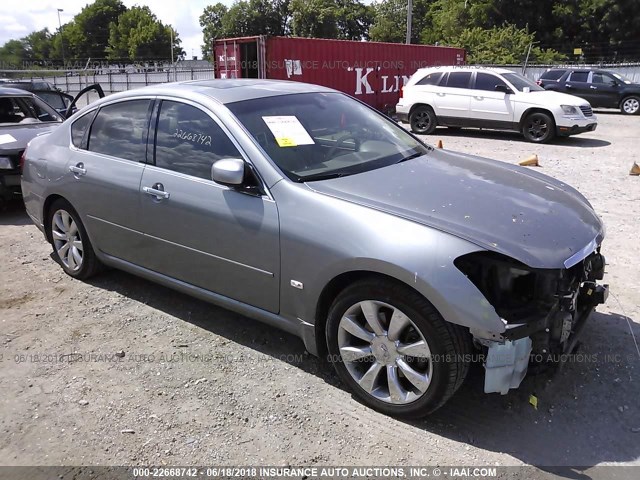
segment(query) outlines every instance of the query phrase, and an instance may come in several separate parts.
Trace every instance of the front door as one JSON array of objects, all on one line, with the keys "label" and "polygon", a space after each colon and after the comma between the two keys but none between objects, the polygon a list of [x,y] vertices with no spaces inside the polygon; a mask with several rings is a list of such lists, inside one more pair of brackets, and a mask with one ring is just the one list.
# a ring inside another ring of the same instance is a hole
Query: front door
[{"label": "front door", "polygon": [[223,158],[243,158],[243,156],[217,120],[203,109],[195,105],[163,99],[160,107],[154,144],[155,165],[147,165],[141,183],[141,210],[147,247],[141,263],[149,269],[236,300],[273,312],[279,312],[279,220],[276,205],[268,196],[246,193],[219,185],[211,180],[211,167],[214,162]]},{"label": "front door", "polygon": [[620,91],[619,81],[609,74],[604,72],[591,72],[590,84],[591,96],[589,97],[589,101],[592,107],[617,108],[619,107],[619,89]]},{"label": "front door", "polygon": [[471,92],[470,105],[470,117],[477,121],[475,125],[480,127],[484,126],[488,128],[511,128],[513,123],[514,115],[514,105],[513,94],[509,94],[502,91],[497,91],[495,87],[500,86],[504,88],[509,88],[507,84],[499,77],[490,73],[482,72],[477,72],[474,87]]}]

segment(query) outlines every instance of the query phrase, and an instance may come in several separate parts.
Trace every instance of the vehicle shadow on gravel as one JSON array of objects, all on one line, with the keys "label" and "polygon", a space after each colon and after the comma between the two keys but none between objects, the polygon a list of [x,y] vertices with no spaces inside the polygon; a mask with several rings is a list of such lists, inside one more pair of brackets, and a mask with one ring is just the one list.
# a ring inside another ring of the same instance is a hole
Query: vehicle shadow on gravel
[{"label": "vehicle shadow on gravel", "polygon": [[[640,369],[640,359],[626,317],[616,314],[593,313],[586,327],[578,350],[560,370],[527,376],[520,388],[505,395],[483,393],[483,374],[481,365],[473,365],[467,381],[446,405],[425,420],[407,422],[428,432],[491,451],[506,453],[528,464],[535,465],[564,478],[591,478],[582,471],[603,462],[636,462],[640,455],[640,384],[637,376]],[[640,338],[640,326],[631,323],[636,338]],[[579,470],[565,466],[580,466]]]},{"label": "vehicle shadow on gravel", "polygon": [[[421,137],[429,143],[435,145],[439,139],[450,137],[457,137],[478,138],[505,141],[512,141],[524,143],[530,143],[520,134],[516,132],[506,132],[490,130],[442,128],[438,127],[431,135]],[[611,145],[611,142],[605,140],[583,137],[579,136],[561,137],[556,137],[549,145],[589,148],[605,147]],[[443,140],[444,148],[446,148],[446,144]],[[538,145],[531,142],[532,146]]]},{"label": "vehicle shadow on gravel", "polygon": [[[481,365],[474,364],[467,379],[459,391],[444,407],[423,420],[404,420],[407,424],[433,434],[488,450],[508,454],[526,463],[539,466],[556,466],[548,470],[567,478],[590,478],[579,471],[562,467],[569,465],[579,465],[585,468],[604,462],[628,462],[640,458],[640,433],[636,433],[640,427],[640,385],[636,377],[640,364],[626,318],[621,315],[594,313],[585,329],[581,346],[574,358],[559,371],[529,375],[520,388],[505,395],[483,393],[483,373]],[[262,354],[287,363],[319,378],[334,387],[344,389],[327,360],[308,355],[301,339],[259,322],[117,270],[110,270],[88,281],[96,287],[113,291]],[[530,394],[537,399],[537,409],[530,404]],[[640,338],[640,327],[632,322],[636,336]]]},{"label": "vehicle shadow on gravel", "polygon": [[10,225],[14,225],[18,226],[31,224],[32,222],[25,210],[24,203],[20,200],[12,200],[10,201],[0,203],[0,226]]},{"label": "vehicle shadow on gravel", "polygon": [[175,317],[233,342],[251,349],[259,354],[268,355],[321,378],[331,385],[338,386],[339,381],[328,362],[307,353],[302,340],[293,335],[255,320],[154,283],[121,271],[110,269],[86,281],[95,287],[116,292],[133,300],[143,303],[168,315]]}]

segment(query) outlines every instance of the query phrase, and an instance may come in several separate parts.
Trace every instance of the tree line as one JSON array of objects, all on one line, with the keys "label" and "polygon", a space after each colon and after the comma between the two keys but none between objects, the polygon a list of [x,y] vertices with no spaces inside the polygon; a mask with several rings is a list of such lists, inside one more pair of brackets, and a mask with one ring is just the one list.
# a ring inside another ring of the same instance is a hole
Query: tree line
[{"label": "tree line", "polygon": [[[636,0],[413,0],[412,43],[454,46],[466,48],[468,63],[519,63],[523,61],[531,44],[530,61],[541,63],[571,60],[602,61],[640,60],[640,9]],[[213,39],[257,35],[290,35],[308,37],[379,41],[400,43],[406,41],[407,0],[377,0],[369,5],[357,0],[236,0],[229,8],[220,2],[206,7],[199,20],[204,34],[203,52],[210,56]],[[580,48],[584,53],[575,55],[573,50]]]},{"label": "tree line", "polygon": [[[445,45],[466,48],[468,63],[522,63],[531,45],[529,62],[550,63],[558,61],[640,61],[640,9],[636,0],[413,0],[412,43]],[[258,35],[290,35],[306,37],[393,42],[405,42],[406,33],[407,0],[375,0],[371,5],[358,0],[237,0],[228,7],[222,3],[215,3],[205,8],[199,20],[205,42],[202,47],[205,56],[210,56],[214,39]],[[184,54],[178,34],[170,25],[162,24],[148,7],[135,6],[128,9],[120,0],[98,0],[82,9],[73,19],[54,32],[45,29],[34,32],[21,39],[7,41],[0,49],[0,62],[6,67],[56,60],[83,59],[122,61],[171,58],[171,48],[176,58]]]},{"label": "tree line", "polygon": [[119,0],[97,0],[86,6],[71,20],[53,33],[46,28],[32,33],[23,38],[6,42],[0,49],[0,61],[3,67],[21,67],[27,64],[32,65],[54,61],[62,62],[64,57],[68,61],[80,59],[123,61],[150,59],[170,58],[172,49],[176,58],[184,54],[178,33],[170,26],[162,23],[147,6],[136,6],[128,8]]}]

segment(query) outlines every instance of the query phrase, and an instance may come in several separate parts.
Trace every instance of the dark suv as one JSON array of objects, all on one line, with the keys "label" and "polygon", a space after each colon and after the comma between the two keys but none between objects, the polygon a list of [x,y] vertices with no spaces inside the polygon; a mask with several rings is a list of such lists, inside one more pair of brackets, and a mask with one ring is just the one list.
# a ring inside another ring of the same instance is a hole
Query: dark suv
[{"label": "dark suv", "polygon": [[588,101],[595,108],[619,108],[623,114],[640,114],[640,84],[632,82],[621,75],[610,71],[597,69],[549,69],[543,73],[537,83],[547,90],[559,91],[580,97]]}]

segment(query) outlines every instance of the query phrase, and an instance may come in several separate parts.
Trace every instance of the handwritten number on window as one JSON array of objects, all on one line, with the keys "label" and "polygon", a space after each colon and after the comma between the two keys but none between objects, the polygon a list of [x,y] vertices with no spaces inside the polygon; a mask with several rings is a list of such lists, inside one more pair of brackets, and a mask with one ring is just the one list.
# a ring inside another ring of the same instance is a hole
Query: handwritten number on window
[{"label": "handwritten number on window", "polygon": [[198,133],[190,132],[181,129],[177,129],[173,135],[173,136],[180,139],[190,141],[196,144],[199,144],[207,146],[211,146],[212,137],[209,135],[203,135]]}]

